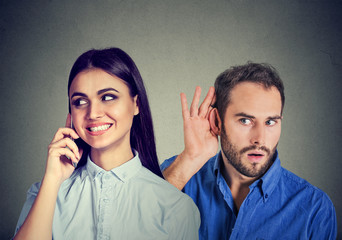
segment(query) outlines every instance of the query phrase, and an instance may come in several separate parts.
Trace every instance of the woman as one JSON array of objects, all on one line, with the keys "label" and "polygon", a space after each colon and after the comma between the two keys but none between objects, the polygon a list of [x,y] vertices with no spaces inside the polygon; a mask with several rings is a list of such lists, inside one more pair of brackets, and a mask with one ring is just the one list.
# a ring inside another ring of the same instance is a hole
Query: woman
[{"label": "woman", "polygon": [[163,180],[157,159],[151,115],[145,89],[139,72],[132,59],[124,52],[116,47],[102,50],[91,50],[81,55],[76,61],[71,70],[68,83],[69,111],[65,127],[58,130],[49,146],[46,169],[42,182],[31,186],[17,225],[15,239],[96,239],[198,239],[199,213],[191,199]]}]

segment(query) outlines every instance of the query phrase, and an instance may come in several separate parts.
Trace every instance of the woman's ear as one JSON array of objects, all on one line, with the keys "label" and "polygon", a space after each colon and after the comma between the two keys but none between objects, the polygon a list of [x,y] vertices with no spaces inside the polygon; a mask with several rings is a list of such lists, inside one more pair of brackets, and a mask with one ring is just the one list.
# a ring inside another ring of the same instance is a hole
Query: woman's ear
[{"label": "woman's ear", "polygon": [[220,135],[221,134],[222,122],[218,113],[218,112],[217,108],[214,108],[210,111],[209,116],[209,122],[211,131],[216,135]]},{"label": "woman's ear", "polygon": [[135,116],[139,114],[139,102],[138,95],[137,95],[133,98],[134,104],[134,114]]}]

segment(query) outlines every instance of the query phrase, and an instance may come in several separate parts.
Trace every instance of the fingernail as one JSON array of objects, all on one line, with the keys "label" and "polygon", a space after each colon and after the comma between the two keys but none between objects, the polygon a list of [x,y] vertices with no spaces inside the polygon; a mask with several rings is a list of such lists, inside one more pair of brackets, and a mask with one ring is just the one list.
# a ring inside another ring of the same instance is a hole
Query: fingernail
[{"label": "fingernail", "polygon": [[76,168],[77,167],[77,163],[73,162],[72,163],[73,167]]}]

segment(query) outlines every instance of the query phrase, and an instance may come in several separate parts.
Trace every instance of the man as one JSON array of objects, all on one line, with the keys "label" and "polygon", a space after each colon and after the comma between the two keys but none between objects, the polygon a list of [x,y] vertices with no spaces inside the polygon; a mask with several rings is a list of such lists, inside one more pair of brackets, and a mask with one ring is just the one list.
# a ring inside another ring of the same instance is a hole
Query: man
[{"label": "man", "polygon": [[[178,156],[165,161],[161,166],[165,178],[171,183],[189,195],[197,205],[201,214],[200,239],[335,239],[337,230],[336,221],[336,216],[333,204],[325,193],[287,170],[281,167],[277,147],[281,132],[282,114],[285,100],[283,83],[274,68],[266,64],[247,63],[246,65],[233,67],[220,74],[215,82],[216,100],[215,108],[210,107],[214,97],[214,88],[210,89],[202,104],[198,107],[201,88],[197,88],[189,112],[185,95],[181,93],[182,108],[184,124],[185,150]],[[217,135],[221,138],[221,151],[215,156],[211,158],[216,152],[218,147]]]}]

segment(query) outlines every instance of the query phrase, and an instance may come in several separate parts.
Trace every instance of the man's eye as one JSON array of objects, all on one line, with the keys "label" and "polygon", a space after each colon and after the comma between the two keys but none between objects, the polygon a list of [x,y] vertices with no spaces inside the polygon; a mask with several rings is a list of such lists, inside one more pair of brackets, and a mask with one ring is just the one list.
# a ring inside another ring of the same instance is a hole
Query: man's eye
[{"label": "man's eye", "polygon": [[105,101],[110,101],[116,99],[117,97],[113,95],[104,95],[103,97],[102,95],[102,100]]},{"label": "man's eye", "polygon": [[271,126],[275,125],[276,123],[276,121],[274,120],[268,120],[267,122],[266,120],[266,125]]},{"label": "man's eye", "polygon": [[251,120],[246,118],[243,118],[239,120],[242,124],[247,125],[251,123]]}]

